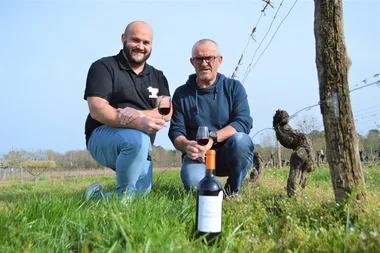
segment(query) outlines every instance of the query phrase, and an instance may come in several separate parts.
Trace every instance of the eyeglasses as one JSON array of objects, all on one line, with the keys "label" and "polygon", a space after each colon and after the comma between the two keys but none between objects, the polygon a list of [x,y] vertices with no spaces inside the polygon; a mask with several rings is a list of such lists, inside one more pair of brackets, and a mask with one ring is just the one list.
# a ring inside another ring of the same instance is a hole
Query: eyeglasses
[{"label": "eyeglasses", "polygon": [[215,60],[216,59],[221,56],[207,56],[205,57],[193,57],[192,60],[197,64],[201,64],[203,61],[204,60],[208,63],[213,63]]}]

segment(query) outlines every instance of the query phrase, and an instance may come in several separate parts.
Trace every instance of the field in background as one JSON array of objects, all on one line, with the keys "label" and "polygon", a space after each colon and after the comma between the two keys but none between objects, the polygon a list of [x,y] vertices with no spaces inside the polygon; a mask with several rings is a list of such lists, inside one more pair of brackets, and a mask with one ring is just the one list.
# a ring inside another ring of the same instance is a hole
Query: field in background
[{"label": "field in background", "polygon": [[83,192],[88,185],[95,181],[101,182],[107,191],[113,191],[115,187],[115,178],[111,176],[84,178],[45,179],[35,182],[14,180],[0,187],[0,243],[2,252],[312,252],[316,251],[331,252],[380,252],[380,167],[364,168],[367,191],[367,200],[364,207],[361,203],[348,206],[336,206],[334,200],[329,170],[324,166],[311,175],[306,191],[297,200],[287,198],[285,188],[288,168],[278,169],[266,169],[263,183],[259,185],[251,185],[246,180],[241,197],[223,201],[223,233],[220,241],[216,245],[208,246],[194,236],[195,208],[195,196],[183,190],[178,171],[155,172],[154,177],[154,187],[151,193],[145,196],[139,196],[131,200],[114,198],[98,201],[94,200],[84,201]]},{"label": "field in background", "polygon": [[[48,170],[40,175],[40,179],[53,178],[62,178],[83,177],[87,177],[106,176],[115,175],[114,171],[108,168],[101,169],[97,169],[79,170],[75,169],[71,170],[59,170],[61,171]],[[20,168],[15,169],[11,168],[6,169],[0,169],[0,185],[3,183],[8,183],[13,180],[25,181],[29,181],[35,178],[24,169]],[[160,171],[175,170],[178,168],[154,168],[154,171]]]}]

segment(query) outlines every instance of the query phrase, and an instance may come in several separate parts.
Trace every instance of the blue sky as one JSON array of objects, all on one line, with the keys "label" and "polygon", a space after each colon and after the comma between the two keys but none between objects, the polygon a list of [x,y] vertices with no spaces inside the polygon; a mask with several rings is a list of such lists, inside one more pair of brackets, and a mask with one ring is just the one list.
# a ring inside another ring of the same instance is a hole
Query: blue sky
[{"label": "blue sky", "polygon": [[[254,62],[268,44],[269,40],[295,0],[285,0],[266,39],[258,48],[268,28],[281,1],[273,1],[275,9],[268,8],[257,27],[255,35],[256,43],[248,38],[261,13],[264,3],[258,0],[212,1],[88,1],[79,0],[31,1],[5,0],[0,2],[0,103],[1,113],[0,136],[0,154],[13,149],[50,149],[60,152],[85,148],[84,133],[84,123],[88,110],[83,95],[88,68],[92,62],[102,57],[117,54],[121,47],[120,36],[128,23],[134,20],[144,20],[152,26],[154,32],[153,53],[148,62],[157,68],[163,70],[169,82],[171,92],[184,83],[193,70],[189,62],[192,45],[199,39],[210,38],[219,43],[224,60],[220,68],[221,74],[231,75],[244,49],[248,45],[236,78],[242,80],[254,53],[258,50]],[[248,93],[254,125],[251,134],[271,126],[272,118],[278,108],[286,110],[291,114],[307,106],[315,104],[319,101],[319,91],[315,61],[315,46],[313,26],[314,18],[314,0],[299,0],[258,62],[246,78],[244,85]],[[365,78],[380,72],[380,32],[380,0],[344,1],[344,19],[346,42],[352,65],[348,75],[352,88]],[[359,115],[356,127],[359,133],[364,133],[380,124],[380,88],[375,85],[351,93],[354,116]],[[321,121],[318,106],[301,114],[290,123],[312,117]],[[172,148],[165,128],[157,136],[155,145]],[[260,134],[253,140],[260,143]]]}]

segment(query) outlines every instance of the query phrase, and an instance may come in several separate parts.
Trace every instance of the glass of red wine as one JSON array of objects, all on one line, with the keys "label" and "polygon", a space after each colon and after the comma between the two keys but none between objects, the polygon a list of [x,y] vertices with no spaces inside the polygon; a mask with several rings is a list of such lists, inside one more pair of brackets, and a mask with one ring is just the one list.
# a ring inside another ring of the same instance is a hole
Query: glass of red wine
[{"label": "glass of red wine", "polygon": [[[196,138],[197,143],[202,146],[206,146],[208,144],[209,140],[209,130],[207,126],[199,126],[198,129],[197,133]],[[205,155],[203,152],[200,157],[205,157]]]},{"label": "glass of red wine", "polygon": [[161,96],[157,99],[156,103],[157,103],[158,112],[161,114],[163,119],[164,119],[164,116],[168,115],[170,113],[171,109],[171,97],[169,96]]}]

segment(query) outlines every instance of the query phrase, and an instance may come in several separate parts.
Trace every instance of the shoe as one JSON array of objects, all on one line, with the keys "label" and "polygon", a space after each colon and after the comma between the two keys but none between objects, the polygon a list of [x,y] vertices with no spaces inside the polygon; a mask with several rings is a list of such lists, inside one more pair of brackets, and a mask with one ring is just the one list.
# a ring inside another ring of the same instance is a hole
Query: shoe
[{"label": "shoe", "polygon": [[232,193],[225,191],[224,192],[223,197],[224,195],[224,199],[228,200],[232,199],[236,199],[237,201],[241,201],[242,199],[241,194],[240,196],[240,191],[236,190],[238,191],[233,191]]},{"label": "shoe", "polygon": [[230,199],[235,199],[236,201],[241,202],[242,200],[242,196],[240,195],[240,191],[236,191],[238,192],[233,192],[231,196],[230,194]]},{"label": "shoe", "polygon": [[100,183],[98,182],[96,182],[92,184],[86,189],[86,191],[84,195],[86,200],[90,199],[92,197],[96,197],[100,195],[101,193],[102,187]]}]

